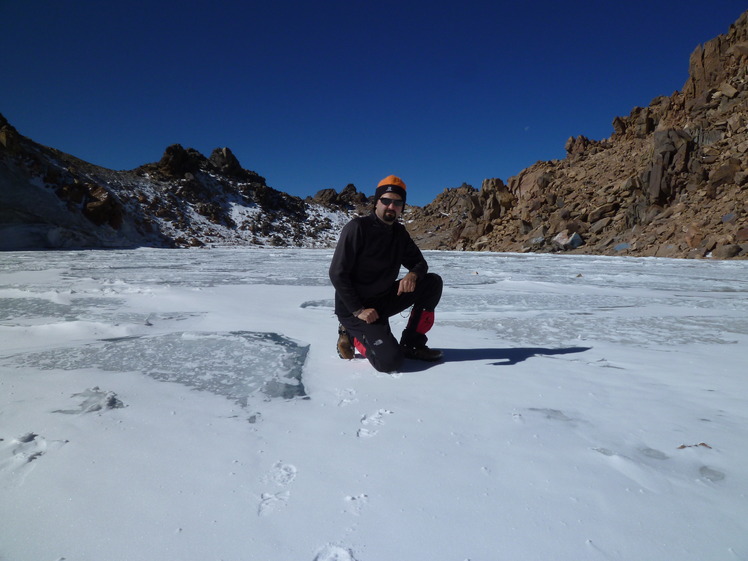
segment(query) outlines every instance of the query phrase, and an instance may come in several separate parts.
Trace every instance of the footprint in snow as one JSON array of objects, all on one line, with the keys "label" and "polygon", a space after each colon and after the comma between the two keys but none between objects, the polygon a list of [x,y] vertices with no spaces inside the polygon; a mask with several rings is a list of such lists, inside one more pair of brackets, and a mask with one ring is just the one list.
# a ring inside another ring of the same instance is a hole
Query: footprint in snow
[{"label": "footprint in snow", "polygon": [[313,559],[313,561],[356,561],[352,551],[332,544],[328,544],[321,549]]},{"label": "footprint in snow", "polygon": [[[278,461],[272,467],[269,473],[263,478],[263,482],[268,483],[273,483],[280,487],[286,487],[297,477],[297,468],[293,465]],[[258,507],[258,516],[263,516],[279,510],[285,507],[290,497],[290,492],[286,490],[278,492],[270,492],[262,493]]]},{"label": "footprint in snow", "polygon": [[276,493],[263,493],[258,507],[258,516],[264,516],[284,508],[290,497],[290,493],[287,491]]},{"label": "footprint in snow", "polygon": [[345,496],[346,506],[346,512],[358,516],[360,515],[363,509],[368,503],[368,496],[362,493],[356,496]]},{"label": "footprint in snow", "polygon": [[284,463],[280,461],[274,464],[269,475],[270,479],[279,486],[285,486],[291,483],[297,477],[297,468],[293,465]]},{"label": "footprint in snow", "polygon": [[669,456],[663,452],[659,450],[647,447],[638,449],[645,456],[654,459],[660,460],[664,460],[669,459]]},{"label": "footprint in snow", "polygon": [[534,412],[539,413],[543,415],[548,419],[566,422],[573,422],[574,420],[566,415],[565,413],[559,410],[546,408],[530,408],[527,410]]},{"label": "footprint in snow", "polygon": [[724,473],[706,466],[702,466],[699,470],[699,472],[702,478],[714,483],[724,480],[726,476]]},{"label": "footprint in snow", "polygon": [[557,422],[565,424],[567,426],[575,429],[590,426],[589,422],[580,418],[571,417],[561,410],[549,408],[535,408],[533,407],[526,410],[530,412],[541,415],[545,418],[553,422]]},{"label": "footprint in snow", "polygon": [[29,472],[34,466],[33,462],[37,460],[50,450],[58,449],[68,441],[48,441],[43,437],[33,432],[29,432],[14,439],[4,446],[0,447],[0,472],[9,472],[14,474],[21,475],[24,479]]},{"label": "footprint in snow", "polygon": [[353,389],[344,389],[337,392],[338,399],[339,397],[338,407],[343,407],[349,405],[358,401],[358,398],[356,396],[356,391]]},{"label": "footprint in snow", "polygon": [[[665,460],[669,459],[669,456],[663,452],[659,450],[647,447],[642,448],[637,449],[642,455],[652,459],[661,460]],[[609,457],[621,455],[609,449],[602,447],[593,447],[592,450]]]},{"label": "footprint in snow", "polygon": [[371,415],[364,415],[361,420],[361,424],[365,426],[361,428],[357,431],[357,436],[361,438],[369,438],[374,436],[379,432],[375,429],[370,427],[380,426],[380,425],[384,424],[384,416],[392,414],[394,412],[386,409],[380,409]]},{"label": "footprint in snow", "polygon": [[[634,454],[628,455],[603,447],[596,447],[591,449],[606,457],[606,464],[623,476],[635,482],[642,488],[654,492],[665,492],[669,491],[671,484],[666,476],[665,478],[655,465],[651,465]],[[667,455],[658,450],[650,448],[642,448],[637,451],[647,458],[662,461],[668,459]]]}]

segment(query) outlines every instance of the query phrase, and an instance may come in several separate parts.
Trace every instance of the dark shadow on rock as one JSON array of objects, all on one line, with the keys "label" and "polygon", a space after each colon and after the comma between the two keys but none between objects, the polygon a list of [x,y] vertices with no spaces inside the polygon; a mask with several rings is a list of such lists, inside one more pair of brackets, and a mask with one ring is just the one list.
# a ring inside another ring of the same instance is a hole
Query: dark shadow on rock
[{"label": "dark shadow on rock", "polygon": [[444,362],[480,361],[493,360],[497,361],[490,364],[499,366],[514,365],[536,356],[547,356],[568,354],[586,352],[592,347],[543,348],[483,348],[461,349],[442,349],[444,353]]}]

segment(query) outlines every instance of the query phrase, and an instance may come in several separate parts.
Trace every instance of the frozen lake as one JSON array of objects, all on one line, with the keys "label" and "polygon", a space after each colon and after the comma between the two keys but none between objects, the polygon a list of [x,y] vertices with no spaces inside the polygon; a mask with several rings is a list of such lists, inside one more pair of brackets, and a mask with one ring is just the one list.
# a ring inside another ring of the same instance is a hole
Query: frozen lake
[{"label": "frozen lake", "polygon": [[[445,289],[429,345],[445,350],[441,365],[407,362],[401,374],[378,374],[364,360],[342,361],[335,355],[336,323],[327,271],[331,250],[141,250],[130,251],[0,252],[0,558],[18,561],[47,559],[180,559],[241,559],[329,561],[541,559],[700,560],[748,558],[748,449],[748,387],[745,351],[748,340],[748,262],[444,252],[425,252],[430,268],[444,277]],[[403,328],[405,317],[391,318],[395,330]]]}]

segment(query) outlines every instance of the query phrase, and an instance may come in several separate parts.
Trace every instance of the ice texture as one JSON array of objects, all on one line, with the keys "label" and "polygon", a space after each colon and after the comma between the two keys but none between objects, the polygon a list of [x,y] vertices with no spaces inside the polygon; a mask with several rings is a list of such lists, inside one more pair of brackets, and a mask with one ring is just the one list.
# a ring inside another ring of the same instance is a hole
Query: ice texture
[{"label": "ice texture", "polygon": [[114,372],[134,371],[146,374],[158,380],[183,384],[198,390],[210,391],[246,405],[249,396],[260,393],[268,397],[292,398],[305,396],[301,375],[308,348],[275,333],[234,332],[222,333],[178,332],[157,336],[138,336],[107,339],[93,344],[18,355],[5,360],[5,364],[45,370],[69,370],[93,368]]}]

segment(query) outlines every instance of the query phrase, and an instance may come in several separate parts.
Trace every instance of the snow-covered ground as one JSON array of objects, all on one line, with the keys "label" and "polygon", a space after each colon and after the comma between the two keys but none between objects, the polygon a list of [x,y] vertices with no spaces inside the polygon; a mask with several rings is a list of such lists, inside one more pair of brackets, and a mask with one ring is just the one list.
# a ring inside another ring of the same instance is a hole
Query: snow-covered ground
[{"label": "snow-covered ground", "polygon": [[[375,372],[365,360],[341,361],[335,353],[336,327],[327,272],[331,251],[216,249],[0,253],[0,558],[4,561],[243,561],[465,561],[536,560],[705,561],[748,559],[748,262],[683,261],[627,258],[427,252],[431,269],[445,277],[445,292],[429,342],[446,353],[441,364],[408,362],[403,372],[390,375]],[[397,315],[391,321],[398,332],[406,319]]]}]

